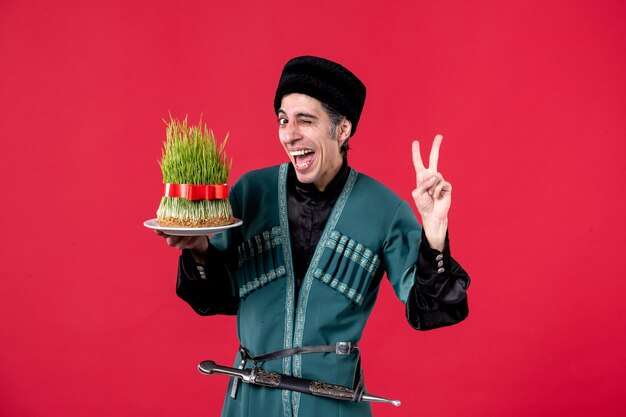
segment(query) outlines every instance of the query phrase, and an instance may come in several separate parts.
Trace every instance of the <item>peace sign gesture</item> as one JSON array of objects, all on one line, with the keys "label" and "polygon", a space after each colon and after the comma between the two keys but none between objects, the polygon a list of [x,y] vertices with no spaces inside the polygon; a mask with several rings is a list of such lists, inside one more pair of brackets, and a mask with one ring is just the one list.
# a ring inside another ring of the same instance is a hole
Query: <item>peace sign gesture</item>
[{"label": "peace sign gesture", "polygon": [[451,202],[451,195],[452,187],[437,170],[440,146],[443,139],[442,135],[436,135],[431,149],[428,168],[424,166],[421,155],[419,141],[415,140],[412,144],[412,154],[416,177],[416,189],[411,192],[417,208],[421,216],[425,234],[431,247],[442,251],[445,240],[445,236],[447,229],[447,217]]}]

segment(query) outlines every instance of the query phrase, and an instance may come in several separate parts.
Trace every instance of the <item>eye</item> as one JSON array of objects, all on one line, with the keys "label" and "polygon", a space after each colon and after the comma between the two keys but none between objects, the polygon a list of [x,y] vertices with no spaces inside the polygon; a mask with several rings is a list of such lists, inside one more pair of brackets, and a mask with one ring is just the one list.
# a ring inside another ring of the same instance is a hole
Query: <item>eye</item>
[{"label": "eye", "polygon": [[289,121],[285,118],[281,118],[283,117],[279,118],[278,117],[278,122],[279,126],[285,126],[288,122]]}]

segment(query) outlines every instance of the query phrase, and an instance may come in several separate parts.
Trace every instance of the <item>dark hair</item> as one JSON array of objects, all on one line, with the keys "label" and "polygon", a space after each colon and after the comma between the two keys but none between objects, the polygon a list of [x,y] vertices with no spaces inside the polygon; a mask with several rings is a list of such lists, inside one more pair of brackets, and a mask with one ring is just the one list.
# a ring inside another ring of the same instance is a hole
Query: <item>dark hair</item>
[{"label": "dark hair", "polygon": [[[321,102],[322,107],[326,112],[329,117],[330,121],[329,132],[329,136],[333,139],[337,139],[337,129],[342,122],[345,118],[345,116],[341,114],[332,107],[326,103]],[[351,137],[351,134],[345,141],[342,145],[340,151],[346,156],[349,149],[349,145],[348,143]]]}]

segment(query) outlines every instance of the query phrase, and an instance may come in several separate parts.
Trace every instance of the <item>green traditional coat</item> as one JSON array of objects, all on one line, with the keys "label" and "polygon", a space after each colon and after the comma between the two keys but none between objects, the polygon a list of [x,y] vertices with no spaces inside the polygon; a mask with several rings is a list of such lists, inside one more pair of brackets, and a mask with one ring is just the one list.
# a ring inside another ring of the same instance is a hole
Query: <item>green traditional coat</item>
[{"label": "green traditional coat", "polygon": [[[287,176],[288,164],[247,173],[233,186],[230,197],[235,217],[243,219],[243,226],[211,237],[211,242],[215,249],[209,271],[213,274],[216,261],[228,259],[226,270],[206,280],[221,280],[239,301],[237,324],[240,342],[255,356],[299,346],[332,345],[338,342],[356,343],[361,339],[364,327],[374,305],[382,276],[386,273],[399,299],[406,304],[415,281],[421,236],[421,228],[408,204],[380,183],[352,169],[344,187],[330,215],[296,300],[287,209]],[[370,416],[371,411],[368,403],[332,400],[309,395],[254,386],[240,383],[234,400],[230,395],[230,385],[222,416],[281,416],[288,417],[329,416]],[[315,353],[298,355],[259,364],[265,370],[352,387],[357,369],[357,356],[331,353]],[[462,303],[466,308],[452,321],[461,321],[467,313],[465,293],[469,280],[456,279],[446,285],[455,295],[438,294],[439,299],[452,298],[452,303]],[[214,314],[210,306],[202,308],[201,295],[195,294],[195,302],[187,300],[200,314]],[[408,304],[437,306],[437,301],[424,300],[423,293]],[[425,323],[429,320],[427,314],[419,317]],[[239,354],[234,365],[240,364]]]}]

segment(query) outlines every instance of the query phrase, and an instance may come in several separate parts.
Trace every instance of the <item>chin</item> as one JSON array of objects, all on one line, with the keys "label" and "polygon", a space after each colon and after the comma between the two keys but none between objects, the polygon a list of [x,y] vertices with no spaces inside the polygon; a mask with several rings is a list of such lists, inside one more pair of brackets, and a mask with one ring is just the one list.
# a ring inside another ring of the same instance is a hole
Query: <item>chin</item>
[{"label": "chin", "polygon": [[315,181],[315,177],[312,175],[301,174],[296,171],[296,176],[299,182],[307,184],[312,183]]}]

